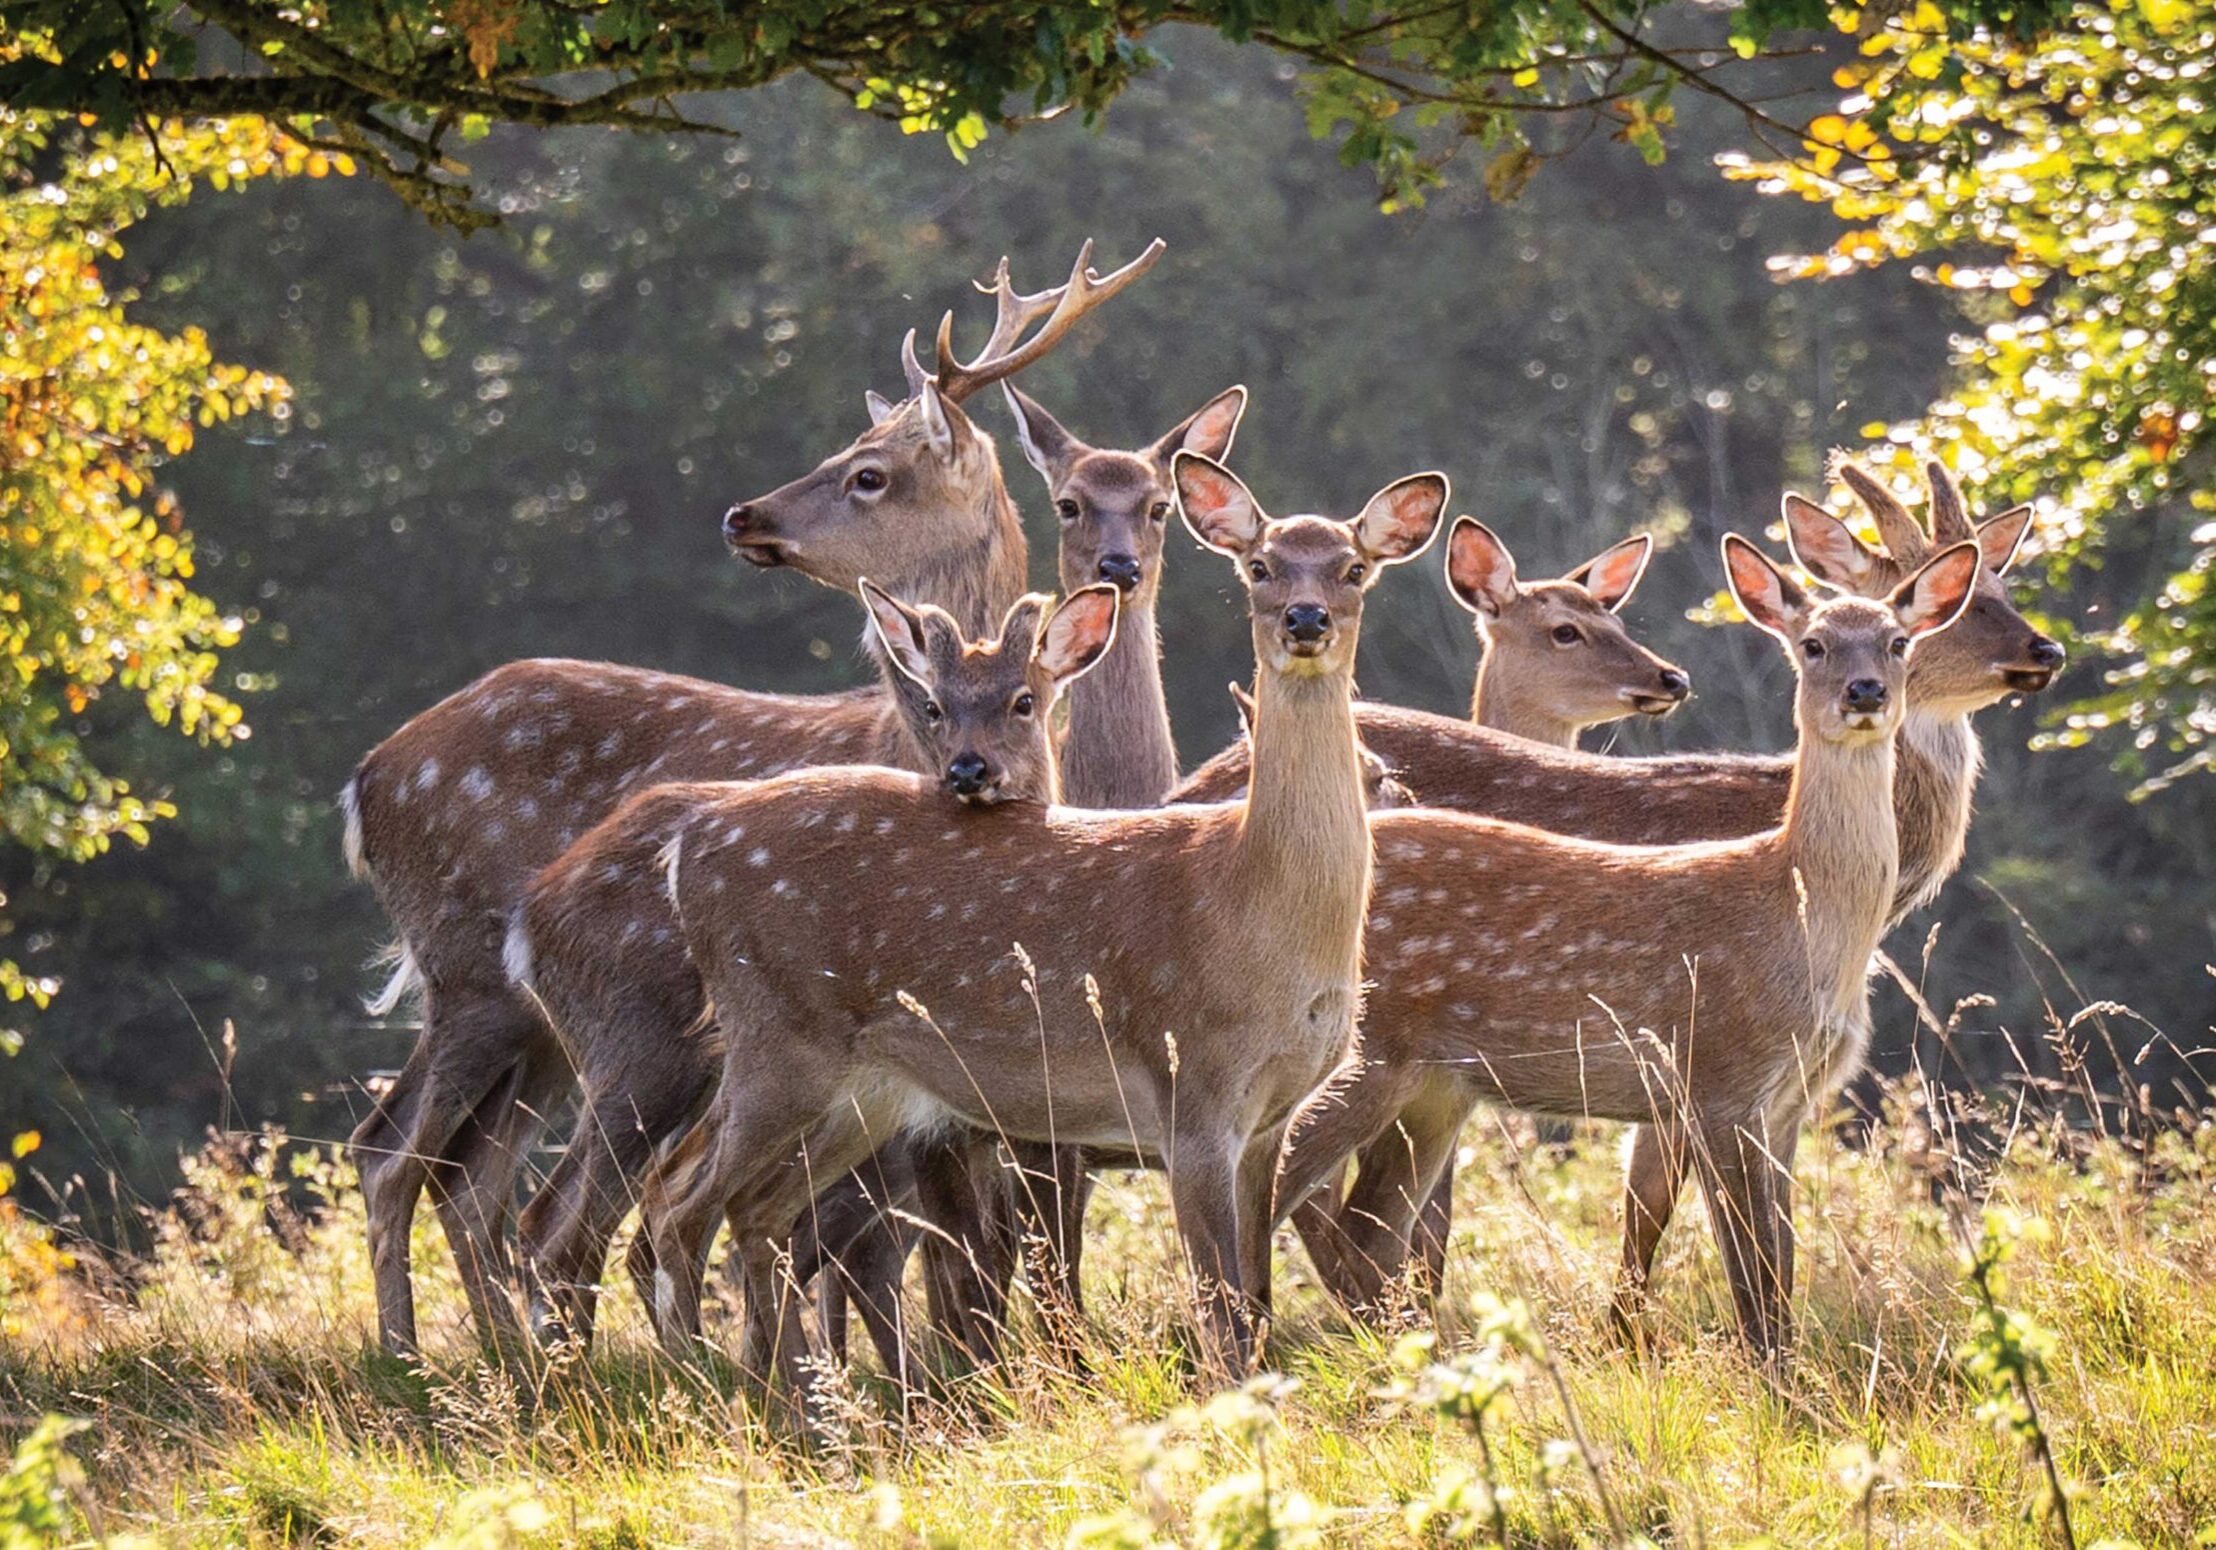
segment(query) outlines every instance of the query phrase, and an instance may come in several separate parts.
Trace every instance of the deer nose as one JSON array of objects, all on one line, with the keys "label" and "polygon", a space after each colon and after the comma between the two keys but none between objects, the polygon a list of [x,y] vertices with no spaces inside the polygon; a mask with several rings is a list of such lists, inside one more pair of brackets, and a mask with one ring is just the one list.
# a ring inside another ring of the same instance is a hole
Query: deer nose
[{"label": "deer nose", "polygon": [[1883,708],[1888,701],[1888,692],[1885,684],[1880,680],[1872,678],[1861,678],[1849,682],[1845,687],[1844,702],[1849,713],[1873,713]]},{"label": "deer nose", "polygon": [[722,519],[722,532],[727,541],[735,543],[745,536],[757,515],[755,508],[750,504],[742,503],[729,507]]},{"label": "deer nose", "polygon": [[1328,609],[1319,604],[1296,604],[1285,608],[1283,619],[1285,631],[1294,642],[1305,644],[1314,644],[1325,636],[1331,624]]},{"label": "deer nose", "polygon": [[973,752],[959,755],[949,762],[946,772],[946,780],[950,789],[958,796],[973,796],[982,793],[987,786],[989,767],[987,761],[981,756]]},{"label": "deer nose", "polygon": [[1123,591],[1133,591],[1140,584],[1142,571],[1139,561],[1133,556],[1125,554],[1109,554],[1100,559],[1097,569],[1099,579],[1113,584]]},{"label": "deer nose", "polygon": [[2042,668],[2051,669],[2059,668],[2065,660],[2066,653],[2060,643],[2050,638],[2042,636],[2034,640],[2029,648],[2029,655],[2032,661]]},{"label": "deer nose", "polygon": [[1663,692],[1674,699],[1682,700],[1690,693],[1690,680],[1688,673],[1673,666],[1660,671],[1659,680]]}]

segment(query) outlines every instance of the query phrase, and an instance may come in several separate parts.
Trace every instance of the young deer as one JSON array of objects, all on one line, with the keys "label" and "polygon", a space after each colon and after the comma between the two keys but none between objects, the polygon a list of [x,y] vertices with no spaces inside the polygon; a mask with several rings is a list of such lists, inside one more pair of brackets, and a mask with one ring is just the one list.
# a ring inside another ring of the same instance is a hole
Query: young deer
[{"label": "young deer", "polygon": [[1651,1123],[1696,1154],[1745,1337],[1766,1355],[1782,1346],[1791,1281],[1790,1168],[1804,1116],[1859,1067],[1868,1040],[1867,965],[1892,913],[1899,873],[1893,801],[1895,737],[1903,723],[1912,643],[1948,627],[1972,600],[1981,562],[1975,542],[1947,547],[1879,601],[1850,596],[1815,602],[1747,541],[1730,534],[1722,548],[1732,591],[1751,620],[1786,644],[1799,673],[1793,781],[1780,828],[1745,839],[1661,848],[1600,845],[1475,816],[1417,810],[1377,817],[1373,966],[1379,980],[1364,1012],[1361,1072],[1311,1112],[1289,1145],[1281,1197],[1291,1203],[1331,1174],[1348,1149],[1393,1130],[1405,1177],[1371,1228],[1370,1254],[1340,1269],[1356,1278],[1403,1255],[1413,1219],[1475,1102],[1487,1099],[1549,1114]]},{"label": "young deer", "polygon": [[[417,1199],[430,1186],[484,1339],[507,1348],[520,1334],[510,1296],[506,1226],[518,1167],[544,1112],[567,1090],[571,1072],[541,1018],[509,985],[500,961],[504,928],[531,876],[630,793],[673,779],[763,776],[805,764],[900,759],[907,745],[891,700],[882,690],[839,696],[773,696],[606,664],[545,660],[508,664],[413,719],[366,756],[342,794],[349,866],[371,880],[400,940],[399,969],[371,1010],[387,1013],[411,990],[421,990],[423,1029],[403,1069],[349,1142],[363,1183],[383,1344],[402,1352],[416,1343],[407,1245]],[[968,363],[955,359],[943,319],[935,375],[903,350],[912,395],[896,407],[871,394],[872,428],[810,474],[725,514],[724,531],[736,553],[758,566],[786,565],[849,592],[865,570],[898,595],[937,603],[970,635],[986,634],[1025,588],[1027,549],[990,440],[960,408],[970,396],[1041,358],[1081,317],[1146,272],[1162,250],[1159,242],[1111,276],[1093,274],[1088,243],[1064,286],[1029,296],[1014,291],[1004,260],[991,288],[997,319],[985,349]]]},{"label": "young deer", "polygon": [[[1424,804],[1506,819],[1554,832],[1626,844],[1672,844],[1741,837],[1779,822],[1792,771],[1790,758],[1718,754],[1613,759],[1547,748],[1431,713],[1366,703],[1356,706],[1360,733]],[[2032,509],[2023,505],[1973,525],[1950,473],[1936,460],[1927,464],[1933,526],[1941,542],[1976,541],[1984,560],[1973,601],[1961,621],[1916,653],[1908,688],[1908,715],[1897,753],[1894,804],[1900,844],[1900,878],[1890,924],[1927,902],[1960,862],[1980,758],[1969,715],[2012,694],[2041,691],[2063,664],[2062,650],[2011,607],[2003,579],[2029,531]],[[1873,515],[1888,550],[1875,554],[1833,516],[1808,502],[1788,501],[1785,516],[1796,550],[1818,578],[1856,594],[1884,596],[1932,551],[1932,540],[1879,480],[1843,459],[1835,472]],[[1325,1242],[1331,1230],[1399,1209],[1405,1146],[1389,1134],[1362,1151],[1356,1184],[1337,1208],[1319,1195],[1299,1208],[1301,1233],[1321,1265],[1344,1259]],[[1626,1281],[1635,1302],[1682,1179],[1682,1158],[1672,1162],[1644,1134],[1634,1141],[1625,1246]],[[1245,782],[1246,750],[1235,744],[1193,774],[1172,800],[1219,801]],[[1443,1196],[1426,1212],[1424,1254],[1435,1273],[1443,1260],[1448,1203]],[[1361,1287],[1339,1287],[1342,1296],[1359,1301]]]},{"label": "young deer", "polygon": [[[700,976],[687,957],[655,859],[679,820],[712,788],[697,783],[656,789],[624,809],[654,822],[596,827],[532,880],[511,935],[509,969],[547,1015],[583,1082],[578,1126],[558,1169],[523,1213],[521,1238],[538,1320],[587,1339],[606,1248],[654,1151],[694,1120],[714,1086],[717,1062],[694,1032],[706,1012]],[[1018,599],[993,639],[969,642],[949,613],[929,605],[907,606],[866,581],[861,584],[910,748],[901,768],[934,772],[937,800],[980,809],[1013,802],[1045,806],[1059,797],[1049,716],[1064,690],[1104,658],[1118,631],[1118,589],[1105,583],[1078,590],[1058,607],[1042,594]],[[859,1272],[864,1320],[892,1371],[905,1366],[887,1290]],[[911,1159],[889,1156],[866,1179],[898,1174],[894,1196],[912,1192]],[[866,1232],[888,1202],[880,1197],[860,1223]],[[826,1246],[835,1254],[855,1236],[847,1231]]]},{"label": "young deer", "polygon": [[1452,594],[1473,613],[1484,650],[1474,684],[1470,722],[1563,749],[1574,748],[1582,730],[1631,715],[1663,716],[1683,703],[1691,689],[1689,676],[1634,640],[1617,614],[1643,577],[1653,540],[1644,533],[1618,543],[1558,580],[1520,581],[1510,551],[1487,526],[1467,516],[1456,519],[1447,542],[1446,573]]},{"label": "young deer", "polygon": [[[775,1298],[771,1247],[823,1177],[848,1170],[891,1135],[954,1121],[1026,1141],[1130,1148],[1167,1166],[1178,1227],[1205,1288],[1204,1339],[1214,1362],[1238,1370],[1251,1352],[1250,1302],[1266,1298],[1272,1187],[1286,1122],[1350,1050],[1358,991],[1370,848],[1350,696],[1363,596],[1381,569],[1419,553],[1435,533],[1447,491],[1443,476],[1419,474],[1381,490],[1355,519],[1265,517],[1239,480],[1213,461],[1180,452],[1173,468],[1184,519],[1200,541],[1235,560],[1249,595],[1260,701],[1252,791],[1237,805],[1119,813],[1003,808],[954,826],[932,813],[912,777],[869,771],[798,774],[699,801],[664,855],[685,940],[707,983],[725,1053],[724,1075],[707,1115],[648,1179],[662,1338],[683,1350],[697,1330],[701,1259],[718,1216],[729,1206],[756,1300]],[[779,1338],[771,1382],[790,1383],[798,1338]]]}]

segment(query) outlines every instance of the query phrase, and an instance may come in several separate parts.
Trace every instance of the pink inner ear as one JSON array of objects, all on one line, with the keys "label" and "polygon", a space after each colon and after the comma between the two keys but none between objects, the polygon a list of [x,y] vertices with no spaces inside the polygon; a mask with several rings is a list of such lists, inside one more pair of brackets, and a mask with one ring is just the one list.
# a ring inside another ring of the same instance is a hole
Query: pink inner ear
[{"label": "pink inner ear", "polygon": [[1596,562],[1586,581],[1587,589],[1606,605],[1612,605],[1631,589],[1639,575],[1646,551],[1644,545],[1633,543],[1613,548]]},{"label": "pink inner ear", "polygon": [[1242,492],[1236,482],[1212,469],[1188,464],[1181,469],[1180,487],[1186,501],[1197,508],[1195,515],[1206,518],[1216,515],[1239,499]]},{"label": "pink inner ear", "polygon": [[1219,455],[1231,436],[1238,417],[1239,400],[1233,398],[1203,410],[1183,439],[1184,449],[1212,456]]},{"label": "pink inner ear", "polygon": [[1480,527],[1459,525],[1450,539],[1450,576],[1457,587],[1467,593],[1490,596],[1513,581],[1513,566],[1505,550]]}]

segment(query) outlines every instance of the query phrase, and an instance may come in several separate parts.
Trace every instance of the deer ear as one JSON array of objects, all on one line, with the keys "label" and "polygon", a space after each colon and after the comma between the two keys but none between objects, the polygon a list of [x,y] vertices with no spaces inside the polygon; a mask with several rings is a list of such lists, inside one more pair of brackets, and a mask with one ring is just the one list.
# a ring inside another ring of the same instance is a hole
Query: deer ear
[{"label": "deer ear", "polygon": [[1004,380],[1001,387],[1016,424],[1019,444],[1027,462],[1052,483],[1088,449],[1033,400]]},{"label": "deer ear", "polygon": [[1921,637],[1948,627],[1959,617],[1971,601],[1982,559],[1976,540],[1966,540],[1941,551],[1895,589],[1888,600],[1900,621],[1912,636]]},{"label": "deer ear", "polygon": [[1402,563],[1424,552],[1435,536],[1450,495],[1450,484],[1444,473],[1426,472],[1399,479],[1373,496],[1353,522],[1356,542],[1372,560],[1381,565]]},{"label": "deer ear", "polygon": [[1059,689],[1091,669],[1113,645],[1118,625],[1121,595],[1114,584],[1102,583],[1082,588],[1070,594],[1045,622],[1033,657]]},{"label": "deer ear", "polygon": [[1159,439],[1151,450],[1156,461],[1165,464],[1180,449],[1220,461],[1228,458],[1247,403],[1248,390],[1241,384],[1224,391]]},{"label": "deer ear", "polygon": [[952,462],[956,453],[957,441],[954,417],[958,412],[941,396],[935,383],[926,381],[916,396],[926,434],[932,451],[943,461]]},{"label": "deer ear", "polygon": [[2015,507],[1978,525],[1975,530],[1975,538],[1985,567],[1997,575],[2005,575],[2016,559],[2032,525],[2034,513],[2029,504]]},{"label": "deer ear", "polygon": [[1053,605],[1052,595],[1044,593],[1026,593],[1011,604],[1000,626],[998,641],[1004,650],[1012,646],[1030,655],[1036,652],[1044,622]]},{"label": "deer ear", "polygon": [[1234,703],[1240,722],[1242,736],[1251,737],[1256,715],[1256,705],[1252,693],[1235,681],[1226,685]]},{"label": "deer ear", "polygon": [[896,412],[896,406],[873,390],[865,390],[865,401],[872,426],[881,424]]},{"label": "deer ear", "polygon": [[1845,591],[1868,595],[1886,578],[1890,563],[1863,544],[1841,520],[1820,506],[1796,494],[1787,493],[1782,500],[1789,547],[1797,563],[1818,580]]},{"label": "deer ear", "polygon": [[1638,585],[1651,557],[1653,542],[1650,534],[1639,534],[1614,545],[1568,574],[1565,579],[1585,587],[1600,605],[1612,612],[1619,610]]},{"label": "deer ear", "polygon": [[897,672],[926,690],[930,688],[931,672],[925,622],[921,614],[866,578],[858,580],[858,589],[869,610],[872,628],[888,663]]},{"label": "deer ear", "polygon": [[1721,543],[1730,591],[1740,607],[1757,626],[1788,643],[1797,635],[1811,605],[1806,593],[1757,547],[1739,534],[1727,533]]},{"label": "deer ear", "polygon": [[1508,549],[1488,527],[1470,516],[1460,516],[1453,525],[1447,545],[1446,573],[1452,593],[1466,608],[1483,616],[1497,617],[1513,604],[1518,594],[1515,563]]},{"label": "deer ear", "polygon": [[1172,480],[1183,521],[1198,541],[1216,551],[1236,558],[1258,539],[1264,520],[1260,507],[1237,476],[1205,456],[1179,450],[1172,457]]}]

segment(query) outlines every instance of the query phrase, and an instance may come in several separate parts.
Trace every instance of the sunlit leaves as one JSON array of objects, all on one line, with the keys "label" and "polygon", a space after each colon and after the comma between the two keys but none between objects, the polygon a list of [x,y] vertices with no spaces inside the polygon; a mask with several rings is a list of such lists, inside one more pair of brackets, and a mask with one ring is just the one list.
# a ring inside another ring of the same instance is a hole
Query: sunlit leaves
[{"label": "sunlit leaves", "polygon": [[[160,150],[147,135],[91,135],[47,115],[0,111],[0,686],[0,837],[71,861],[92,858],[120,838],[138,843],[175,808],[101,767],[85,743],[92,716],[132,708],[201,742],[223,743],[247,734],[239,705],[215,687],[220,650],[236,642],[242,624],[192,588],[194,548],[180,511],[155,482],[162,462],[191,448],[198,430],[246,413],[286,413],[286,386],[269,375],[217,362],[198,328],[171,335],[131,322],[98,267],[151,202],[181,199],[195,177],[234,182],[295,166],[312,173],[331,159],[263,121],[159,126]],[[56,986],[0,962],[0,999],[42,1006]]]},{"label": "sunlit leaves", "polygon": [[2216,558],[2216,487],[2205,406],[2216,391],[2216,14],[2175,0],[2085,0],[2050,34],[2036,41],[1964,26],[1927,1],[1887,15],[1850,8],[1837,19],[1860,39],[1857,60],[1834,77],[1851,95],[1814,123],[1797,159],[1726,159],[1725,174],[1828,205],[1851,226],[1825,252],[1777,259],[1781,278],[1822,278],[1907,258],[1921,280],[1962,293],[1976,330],[1955,340],[1955,390],[1917,421],[1889,429],[1893,442],[1939,448],[1993,505],[2035,498],[2051,511],[2036,540],[2051,568],[2097,563],[2119,540],[2114,524],[2140,513],[2193,513],[2140,603],[2079,639],[2119,658],[2103,691],[2059,711],[2049,742],[2068,744],[2121,733],[2125,758],[2150,785],[2209,764],[2216,727],[2216,606],[2206,582]]}]

